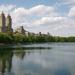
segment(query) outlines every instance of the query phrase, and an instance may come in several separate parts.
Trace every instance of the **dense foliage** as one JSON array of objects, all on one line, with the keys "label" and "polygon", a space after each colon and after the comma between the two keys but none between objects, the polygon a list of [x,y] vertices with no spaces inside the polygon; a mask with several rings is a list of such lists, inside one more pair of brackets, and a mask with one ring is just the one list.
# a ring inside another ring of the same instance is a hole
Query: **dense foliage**
[{"label": "dense foliage", "polygon": [[14,34],[16,33],[10,33],[12,34],[6,33],[0,33],[0,43],[6,44],[17,43],[36,43],[49,42],[75,42],[75,37],[64,37],[54,36],[41,34],[41,35],[38,34],[37,36],[33,35],[28,35],[28,36],[18,33]]}]

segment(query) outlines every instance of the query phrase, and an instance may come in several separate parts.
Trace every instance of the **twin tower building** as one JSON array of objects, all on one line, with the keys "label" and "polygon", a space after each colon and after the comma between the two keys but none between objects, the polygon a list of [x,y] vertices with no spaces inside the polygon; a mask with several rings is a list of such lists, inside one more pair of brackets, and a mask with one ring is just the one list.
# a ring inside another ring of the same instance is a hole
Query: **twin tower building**
[{"label": "twin tower building", "polygon": [[0,32],[5,32],[3,33],[9,32],[13,32],[12,25],[12,19],[10,15],[7,15],[7,17],[4,16],[6,15],[2,12],[0,16]]}]

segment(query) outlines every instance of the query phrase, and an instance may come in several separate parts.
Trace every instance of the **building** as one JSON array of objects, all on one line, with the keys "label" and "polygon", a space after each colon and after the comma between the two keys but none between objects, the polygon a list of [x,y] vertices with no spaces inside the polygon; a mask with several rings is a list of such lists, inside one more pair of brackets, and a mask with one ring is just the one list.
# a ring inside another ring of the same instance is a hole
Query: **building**
[{"label": "building", "polygon": [[24,30],[23,26],[21,26],[17,28],[15,32],[16,33],[25,34],[26,31]]},{"label": "building", "polygon": [[0,32],[6,32],[6,19],[4,13],[2,11],[2,14],[0,16]]},{"label": "building", "polygon": [[34,34],[32,33],[31,33],[25,30],[23,26],[19,26],[21,27],[16,28],[15,33],[23,34],[24,35],[28,36]]},{"label": "building", "polygon": [[9,32],[13,32],[12,25],[12,19],[10,15],[8,15],[6,19],[6,31]]},{"label": "building", "polygon": [[10,15],[6,16],[8,17],[6,18],[4,13],[2,12],[0,16],[0,32],[13,32],[12,25],[12,20]]}]

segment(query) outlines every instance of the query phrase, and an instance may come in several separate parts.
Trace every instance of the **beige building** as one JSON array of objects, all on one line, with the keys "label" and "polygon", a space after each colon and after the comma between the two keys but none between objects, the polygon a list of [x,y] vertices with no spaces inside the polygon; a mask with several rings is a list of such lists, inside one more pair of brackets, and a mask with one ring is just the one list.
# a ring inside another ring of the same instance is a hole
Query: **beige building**
[{"label": "beige building", "polygon": [[12,25],[12,19],[10,15],[8,15],[6,19],[6,31],[9,32],[13,32]]},{"label": "beige building", "polygon": [[6,32],[6,19],[4,13],[2,11],[2,14],[0,16],[0,32]]},{"label": "beige building", "polygon": [[6,18],[4,13],[2,12],[0,16],[0,32],[13,32],[12,25],[12,20],[10,15],[6,16],[8,17]]},{"label": "beige building", "polygon": [[18,27],[15,31],[15,33],[25,34],[26,31],[24,30],[23,26]]}]

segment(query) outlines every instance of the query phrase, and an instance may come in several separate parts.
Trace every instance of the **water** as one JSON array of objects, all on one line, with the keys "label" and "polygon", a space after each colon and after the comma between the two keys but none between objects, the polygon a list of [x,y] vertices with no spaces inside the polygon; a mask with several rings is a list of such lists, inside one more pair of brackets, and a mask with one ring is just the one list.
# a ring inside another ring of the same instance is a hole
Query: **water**
[{"label": "water", "polygon": [[[6,49],[0,50],[0,75],[75,75],[75,43],[53,43],[49,44],[51,43],[47,43],[45,44],[35,44],[25,45],[13,46],[9,46],[11,47],[10,49]],[[26,49],[19,48],[22,47],[27,47]],[[43,47],[43,50],[42,48],[40,49],[39,47]],[[15,49],[16,50],[12,49],[13,48],[15,48]],[[18,48],[15,47],[20,47]],[[29,46],[29,49],[27,49],[28,48]],[[32,48],[35,47],[34,49]],[[38,46],[38,49],[35,48],[37,48]],[[45,50],[44,48],[45,46]]]}]

